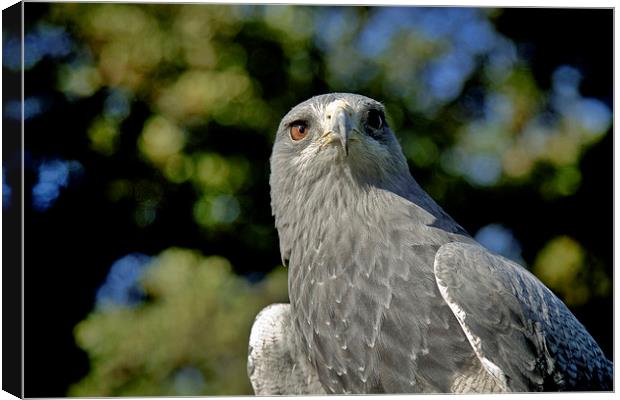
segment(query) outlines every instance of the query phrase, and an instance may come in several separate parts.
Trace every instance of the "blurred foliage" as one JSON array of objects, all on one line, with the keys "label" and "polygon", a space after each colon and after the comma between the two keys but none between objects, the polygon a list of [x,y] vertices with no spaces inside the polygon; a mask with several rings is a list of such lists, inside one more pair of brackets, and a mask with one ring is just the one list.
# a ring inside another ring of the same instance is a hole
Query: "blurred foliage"
[{"label": "blurred foliage", "polygon": [[586,261],[586,252],[580,244],[570,237],[563,236],[551,239],[538,254],[532,270],[548,287],[558,292],[569,306],[581,305],[587,302],[592,295],[599,296],[608,296],[611,292],[611,281],[607,276],[601,263],[591,259]]},{"label": "blurred foliage", "polygon": [[69,395],[82,397],[121,396],[228,394],[251,394],[246,370],[247,346],[251,324],[258,311],[268,304],[286,301],[286,272],[282,267],[269,274],[260,284],[252,286],[245,280],[232,274],[230,263],[222,257],[202,257],[194,251],[182,249],[169,249],[162,253],[148,266],[139,283],[148,300],[138,305],[119,304],[96,310],[76,327],[75,333],[78,344],[89,353],[91,360],[91,374],[70,389]]},{"label": "blurred foliage", "polygon": [[[50,161],[62,172],[31,197],[46,195],[39,212],[57,216],[64,226],[80,222],[78,190],[88,191],[89,212],[84,223],[93,236],[108,221],[113,227],[92,241],[102,260],[83,250],[100,270],[80,272],[98,287],[103,276],[120,285],[109,262],[133,251],[158,254],[143,270],[126,275],[140,277],[131,290],[139,294],[136,302],[96,308],[74,329],[78,345],[88,353],[91,372],[68,391],[76,396],[249,394],[245,365],[249,328],[258,310],[268,303],[286,300],[286,275],[278,266],[278,242],[269,210],[268,159],[272,138],[281,117],[295,104],[313,95],[333,91],[358,92],[385,102],[390,125],[400,140],[415,177],[431,195],[487,247],[521,262],[531,263],[536,274],[572,306],[611,300],[611,255],[587,243],[587,232],[577,238],[570,229],[590,232],[598,222],[549,213],[565,200],[584,195],[583,156],[611,132],[611,106],[579,92],[582,76],[578,67],[559,64],[551,74],[549,87],[542,88],[514,41],[498,32],[494,25],[504,10],[467,8],[325,7],[244,5],[59,3],[44,5],[28,3],[25,9],[39,12],[27,28],[26,57],[32,84],[26,86],[27,145],[33,172],[42,182]],[[85,235],[78,223],[71,236],[76,244]],[[55,225],[37,214],[31,218],[41,224]],[[85,303],[95,290],[89,287],[81,299]],[[5,68],[17,68],[19,64],[6,59]],[[599,329],[610,339],[610,324]],[[46,134],[50,120],[57,136]],[[83,270],[77,257],[73,271]]]}]

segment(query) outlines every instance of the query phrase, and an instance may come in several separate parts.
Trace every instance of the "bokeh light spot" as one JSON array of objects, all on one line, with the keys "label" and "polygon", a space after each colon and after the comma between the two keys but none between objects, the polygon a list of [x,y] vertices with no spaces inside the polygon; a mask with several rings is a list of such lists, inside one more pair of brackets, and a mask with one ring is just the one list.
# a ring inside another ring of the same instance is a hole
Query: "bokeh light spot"
[{"label": "bokeh light spot", "polygon": [[59,57],[66,56],[71,51],[72,43],[66,31],[62,28],[45,24],[41,24],[32,32],[26,34],[24,38],[24,68],[28,69],[34,66],[46,56],[55,57]]},{"label": "bokeh light spot", "polygon": [[523,260],[521,257],[521,247],[520,243],[514,235],[512,231],[500,224],[493,223],[483,227],[476,233],[474,237],[478,242],[491,251],[510,259],[520,264],[524,264]]},{"label": "bokeh light spot", "polygon": [[612,114],[608,107],[599,100],[589,98],[587,99],[583,99],[577,103],[576,112],[576,116],[582,127],[591,135],[599,135],[605,133],[611,124]]},{"label": "bokeh light spot", "polygon": [[130,93],[126,90],[115,88],[110,91],[108,96],[104,102],[104,114],[109,117],[121,120],[125,119],[129,115],[130,111],[131,101],[131,97]]},{"label": "bokeh light spot", "polygon": [[211,219],[216,222],[226,224],[234,222],[238,217],[240,213],[240,208],[239,203],[235,197],[230,195],[218,195],[212,200],[211,209]]},{"label": "bokeh light spot", "polygon": [[169,157],[166,161],[164,169],[164,173],[167,179],[175,183],[180,183],[184,182],[192,177],[194,170],[194,165],[190,157],[182,154],[174,154]]},{"label": "bokeh light spot", "polygon": [[541,193],[547,200],[562,196],[569,196],[575,194],[579,188],[581,183],[581,173],[576,166],[571,165],[561,167],[556,170],[551,178],[546,181],[541,187]]},{"label": "bokeh light spot", "polygon": [[115,307],[129,307],[139,305],[144,298],[144,289],[141,287],[140,280],[151,259],[149,256],[139,253],[132,253],[121,258],[113,263],[104,282],[98,290],[96,296],[96,306],[100,309],[105,309]]},{"label": "bokeh light spot", "polygon": [[87,65],[78,65],[74,66],[65,66],[59,69],[59,89],[70,99],[77,97],[88,97],[92,95],[101,87],[102,81],[97,68]]},{"label": "bokeh light spot", "polygon": [[[43,113],[49,108],[50,104],[44,98],[35,96],[24,98],[23,107],[23,116],[24,120],[29,120]],[[4,115],[12,119],[21,121],[22,117],[22,102],[17,100],[9,100],[4,107]]]},{"label": "bokeh light spot", "polygon": [[221,194],[219,195],[206,195],[194,204],[194,217],[199,224],[207,228],[231,224],[239,217],[241,210],[239,202],[233,195]]},{"label": "bokeh light spot", "polygon": [[91,148],[100,153],[107,155],[113,154],[117,148],[119,135],[120,133],[117,120],[104,116],[99,116],[90,126],[87,133],[90,140]]},{"label": "bokeh light spot", "polygon": [[559,236],[549,241],[537,255],[532,270],[547,286],[561,294],[568,305],[577,305],[585,303],[590,298],[590,291],[585,281],[583,280],[585,255],[585,251],[581,245],[573,239],[567,236]]},{"label": "bokeh light spot", "polygon": [[464,171],[469,181],[477,185],[484,186],[488,186],[496,183],[501,176],[501,163],[498,157],[493,154],[476,154],[464,160]]},{"label": "bokeh light spot", "polygon": [[56,201],[61,192],[61,189],[65,188],[69,185],[70,175],[82,173],[83,169],[82,165],[77,161],[50,160],[42,162],[38,168],[38,182],[32,187],[33,208],[38,211],[45,211],[51,207]]},{"label": "bokeh light spot", "polygon": [[12,191],[11,187],[9,186],[6,180],[5,169],[4,165],[2,168],[2,205],[3,210],[4,210],[10,207],[11,203],[11,199]]},{"label": "bokeh light spot", "polygon": [[202,394],[205,387],[205,380],[201,371],[194,367],[184,367],[175,372],[173,379],[173,384],[175,395],[182,396],[196,396]]},{"label": "bokeh light spot", "polygon": [[163,163],[171,156],[176,154],[182,149],[185,144],[185,132],[181,129],[171,120],[161,115],[155,115],[147,120],[139,140],[139,149],[148,159],[157,164]]},{"label": "bokeh light spot", "polygon": [[435,143],[427,136],[421,136],[409,135],[403,142],[403,150],[412,161],[417,165],[423,167],[427,167],[434,163],[439,157],[440,153]]},{"label": "bokeh light spot", "polygon": [[15,71],[21,70],[21,40],[18,38],[14,38],[7,34],[8,35],[3,34],[2,57],[2,62],[3,66],[10,70]]}]

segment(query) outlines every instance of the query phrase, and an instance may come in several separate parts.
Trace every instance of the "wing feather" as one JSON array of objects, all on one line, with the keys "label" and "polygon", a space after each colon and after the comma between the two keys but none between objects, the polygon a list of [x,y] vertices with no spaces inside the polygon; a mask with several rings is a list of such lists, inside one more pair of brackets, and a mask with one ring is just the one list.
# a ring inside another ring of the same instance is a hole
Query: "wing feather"
[{"label": "wing feather", "polygon": [[443,297],[459,321],[478,357],[487,371],[512,391],[567,390],[611,390],[613,367],[594,340],[563,303],[533,275],[517,264],[502,257],[494,255],[478,245],[454,242],[442,246],[436,254],[434,266],[437,284]]}]

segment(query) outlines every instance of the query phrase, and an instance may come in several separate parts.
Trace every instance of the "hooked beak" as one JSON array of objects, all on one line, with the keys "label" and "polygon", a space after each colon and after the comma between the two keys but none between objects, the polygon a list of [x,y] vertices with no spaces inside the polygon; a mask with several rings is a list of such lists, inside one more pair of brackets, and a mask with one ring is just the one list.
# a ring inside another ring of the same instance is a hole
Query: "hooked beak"
[{"label": "hooked beak", "polygon": [[338,100],[329,104],[326,109],[326,131],[322,136],[326,145],[338,140],[344,152],[345,156],[348,155],[348,147],[349,137],[352,130],[352,108],[348,103],[342,100]]}]

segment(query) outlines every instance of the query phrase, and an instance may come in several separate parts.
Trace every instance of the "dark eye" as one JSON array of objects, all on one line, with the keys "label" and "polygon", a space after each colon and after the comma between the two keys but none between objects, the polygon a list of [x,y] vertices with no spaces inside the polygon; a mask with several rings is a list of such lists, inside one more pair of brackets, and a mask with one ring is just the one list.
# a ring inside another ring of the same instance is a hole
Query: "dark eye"
[{"label": "dark eye", "polygon": [[308,130],[308,128],[306,122],[302,121],[297,121],[290,125],[290,134],[291,138],[295,141],[298,141],[306,137]]},{"label": "dark eye", "polygon": [[374,109],[369,111],[367,119],[367,126],[375,130],[379,129],[383,126],[384,122],[383,116],[381,112],[378,110],[374,110]]}]

